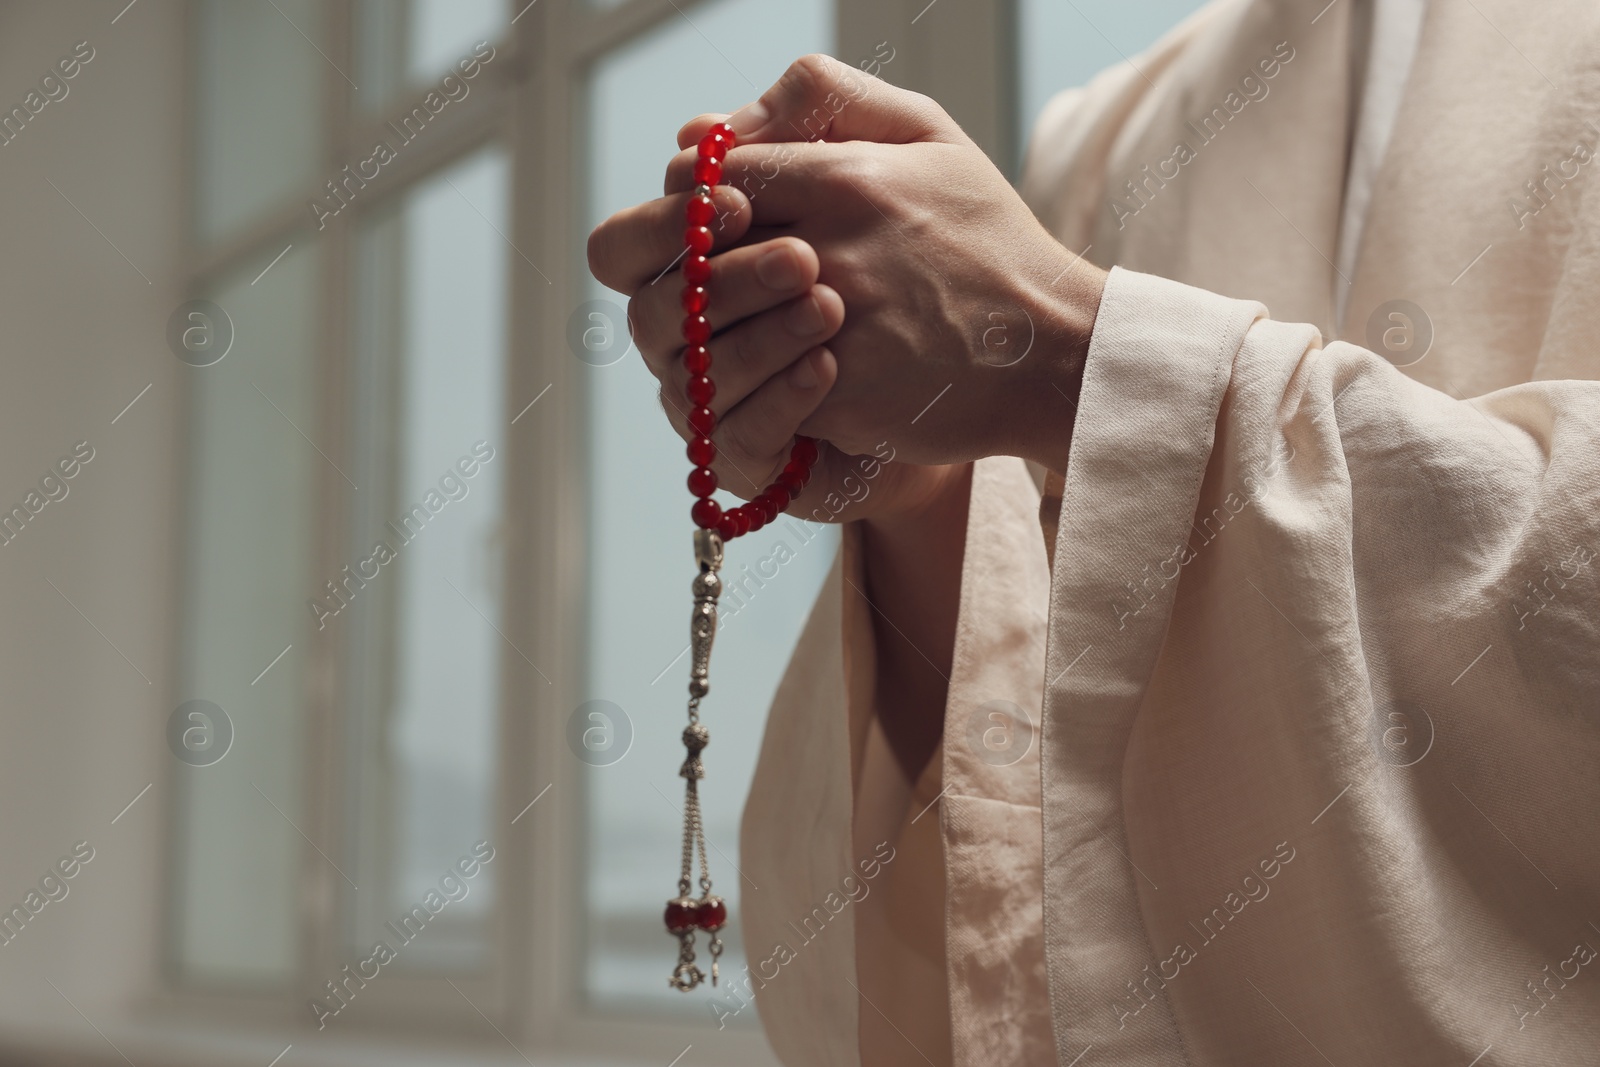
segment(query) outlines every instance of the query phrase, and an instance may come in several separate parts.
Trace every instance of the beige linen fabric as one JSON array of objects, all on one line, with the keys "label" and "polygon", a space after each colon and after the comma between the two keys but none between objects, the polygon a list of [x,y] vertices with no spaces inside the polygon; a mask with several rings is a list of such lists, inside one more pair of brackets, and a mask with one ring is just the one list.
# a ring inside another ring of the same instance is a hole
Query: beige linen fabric
[{"label": "beige linen fabric", "polygon": [[[1051,103],[1036,133],[1023,193],[1053,234],[1113,270],[1092,341],[1058,510],[1046,503],[1053,563],[1040,536],[1038,488],[1019,460],[977,463],[942,752],[919,783],[898,782],[874,731],[871,618],[854,530],[803,636],[774,706],[744,825],[744,929],[751,948],[780,940],[881,843],[898,850],[854,903],[755,995],[773,1045],[787,1064],[1539,1064],[1600,1062],[1600,472],[1600,219],[1591,187],[1600,132],[1600,8],[1584,1],[1434,0],[1350,279],[1333,269],[1349,137],[1353,2],[1236,0],[1209,7],[1144,56]],[[1432,344],[1403,370],[1363,347],[1403,341],[1406,321]],[[1348,286],[1345,339],[1331,342],[1335,286]],[[1206,141],[1189,124],[1216,108],[1226,117]],[[1011,705],[1038,727],[1022,755]],[[1181,141],[1193,158],[1162,171]],[[1391,320],[1395,299],[1422,311]]]}]

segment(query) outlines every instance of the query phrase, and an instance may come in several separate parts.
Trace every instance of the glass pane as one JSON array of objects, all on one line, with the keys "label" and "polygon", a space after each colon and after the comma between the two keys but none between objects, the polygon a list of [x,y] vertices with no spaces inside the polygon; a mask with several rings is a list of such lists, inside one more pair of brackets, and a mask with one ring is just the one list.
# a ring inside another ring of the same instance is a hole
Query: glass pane
[{"label": "glass pane", "polygon": [[252,221],[263,212],[316,194],[320,181],[317,164],[322,137],[323,89],[330,72],[323,29],[325,8],[313,0],[277,0],[271,4],[203,0],[197,22],[196,225],[201,239],[209,242]]},{"label": "glass pane", "polygon": [[[635,351],[607,366],[585,366],[590,396],[591,608],[587,699],[608,701],[622,709],[632,730],[632,747],[617,762],[587,769],[590,810],[588,991],[599,1001],[650,1001],[693,1020],[708,1021],[704,1006],[667,989],[676,946],[660,927],[663,902],[675,894],[680,847],[683,780],[676,776],[685,716],[690,583],[694,572],[683,444],[667,424],[656,399],[656,384]],[[832,4],[824,0],[723,0],[691,8],[596,64],[589,89],[590,130],[588,227],[619,208],[659,196],[661,177],[682,122],[704,111],[731,111],[760,94],[801,53],[833,49]],[[706,721],[713,734],[703,792],[714,882],[737,911],[741,884],[736,871],[738,820],[755,762],[766,709],[837,545],[837,531],[785,519],[731,546]],[[745,966],[736,920],[723,935],[730,947],[722,965],[731,974]],[[615,304],[611,324],[623,332],[620,296],[591,282],[590,298]],[[717,41],[725,60],[707,49],[702,33]]]},{"label": "glass pane", "polygon": [[[411,86],[425,90],[454,69],[462,60],[484,60],[486,51],[474,49],[481,43],[497,46],[510,18],[506,0],[359,0],[357,22],[358,103],[367,110],[379,109]],[[457,97],[462,90],[449,87]]]},{"label": "glass pane", "polygon": [[312,572],[313,506],[328,463],[318,454],[313,326],[319,267],[315,247],[296,247],[262,275],[276,251],[267,252],[210,296],[225,314],[199,308],[191,328],[233,338],[219,363],[185,369],[190,391],[180,679],[180,699],[206,701],[221,709],[221,715],[202,707],[183,711],[176,788],[177,875],[172,918],[175,957],[180,975],[189,982],[284,983],[292,978],[299,938],[295,892],[305,846],[302,838],[303,674],[311,633],[306,603],[320,577]]},{"label": "glass pane", "polygon": [[1065,5],[1057,0],[1020,0],[1018,13],[1020,72],[1020,145],[1025,147],[1034,123],[1048,99],[1061,90],[1082,85],[1100,71],[1135,56],[1204,4],[1205,0],[1142,0],[1138,4],[1121,0],[1083,0]]},{"label": "glass pane", "polygon": [[500,663],[507,646],[498,631],[503,592],[505,322],[507,313],[507,246],[497,231],[509,230],[508,166],[498,147],[480,151],[409,191],[390,212],[364,225],[357,242],[352,475],[361,486],[347,553],[346,606],[326,623],[347,626],[352,657],[347,709],[353,761],[349,800],[358,822],[352,857],[359,885],[350,944],[367,951],[431,891],[450,900],[396,965],[464,970],[483,965],[497,870],[491,862],[469,877],[445,875],[492,833]]}]

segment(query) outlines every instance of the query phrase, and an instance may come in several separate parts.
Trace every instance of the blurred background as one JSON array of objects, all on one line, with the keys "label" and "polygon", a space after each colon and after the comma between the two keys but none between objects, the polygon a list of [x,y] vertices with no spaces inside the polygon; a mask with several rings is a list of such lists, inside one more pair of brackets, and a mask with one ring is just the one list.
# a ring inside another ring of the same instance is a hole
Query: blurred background
[{"label": "blurred background", "polygon": [[[755,1064],[771,1062],[753,1010],[718,1026],[707,997],[666,988],[675,950],[659,919],[676,879],[691,552],[682,453],[627,336],[622,299],[587,277],[584,238],[608,213],[656,195],[681,122],[753,100],[797,55],[820,50],[939,99],[1013,178],[1033,119],[1049,96],[1133,55],[1198,6],[1194,0],[626,0],[17,0],[0,4],[0,513],[0,1065]],[[786,519],[737,546],[717,646],[707,803],[713,877],[738,914],[737,823],[772,693],[837,544],[836,531]],[[724,967],[744,963],[736,926]]]}]

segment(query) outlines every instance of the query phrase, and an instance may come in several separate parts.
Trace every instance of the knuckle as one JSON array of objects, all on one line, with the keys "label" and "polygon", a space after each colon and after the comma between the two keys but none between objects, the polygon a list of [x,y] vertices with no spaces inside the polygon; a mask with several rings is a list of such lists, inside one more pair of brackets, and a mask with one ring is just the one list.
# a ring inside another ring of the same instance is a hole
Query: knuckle
[{"label": "knuckle", "polygon": [[757,420],[749,417],[733,418],[719,426],[720,434],[723,440],[721,446],[731,456],[737,456],[748,462],[762,458],[764,450],[757,439],[754,425]]},{"label": "knuckle", "polygon": [[689,429],[683,413],[677,407],[664,381],[657,389],[657,400],[670,425],[680,438],[689,440]]},{"label": "knuckle", "polygon": [[641,297],[637,294],[629,299],[625,314],[625,323],[629,335],[636,345],[640,344],[646,332],[642,325],[641,315],[644,310],[641,303]]},{"label": "knuckle", "polygon": [[650,291],[648,286],[637,292],[628,301],[626,315],[629,331],[636,341],[648,340],[654,329],[654,319],[647,295]]},{"label": "knuckle", "polygon": [[728,345],[731,350],[727,355],[726,362],[737,368],[736,373],[754,365],[759,356],[760,347],[755,336],[756,331],[770,318],[770,312],[754,320],[749,321],[730,331]]},{"label": "knuckle", "polygon": [[829,249],[828,266],[829,285],[842,295],[847,291],[851,296],[850,304],[854,305],[872,292],[873,273],[870,267],[864,269],[863,255],[850,248]]},{"label": "knuckle", "polygon": [[822,53],[810,53],[795,59],[788,72],[803,83],[812,86],[825,85],[832,81],[841,63],[832,57]]},{"label": "knuckle", "polygon": [[665,170],[663,193],[667,195],[687,191],[693,187],[692,173],[695,157],[690,154],[690,149],[684,148],[670,160]]},{"label": "knuckle", "polygon": [[905,90],[905,103],[920,115],[941,115],[945,113],[941,105],[932,97],[921,92]]},{"label": "knuckle", "polygon": [[611,220],[608,219],[592,230],[587,240],[586,251],[588,265],[591,275],[603,284],[609,285],[610,267],[609,261]]},{"label": "knuckle", "polygon": [[672,350],[670,344],[661,342],[635,330],[634,342],[642,357],[646,367],[664,388],[676,384],[681,387],[682,382],[674,383],[673,372],[676,361],[672,359]]},{"label": "knuckle", "polygon": [[[859,199],[864,196],[871,204],[879,204],[878,192],[886,178],[883,163],[873,154],[853,147],[835,157],[819,170],[819,179],[824,188],[824,196]],[[841,202],[850,203],[851,199],[845,199]]]}]

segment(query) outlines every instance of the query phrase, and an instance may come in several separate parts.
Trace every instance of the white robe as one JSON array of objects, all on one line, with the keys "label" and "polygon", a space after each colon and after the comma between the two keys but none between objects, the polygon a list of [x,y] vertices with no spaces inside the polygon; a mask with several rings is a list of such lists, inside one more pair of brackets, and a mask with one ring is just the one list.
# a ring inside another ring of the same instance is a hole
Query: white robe
[{"label": "white robe", "polygon": [[[1600,1060],[1600,472],[1600,203],[1590,191],[1600,140],[1600,8],[1591,3],[1438,0],[1430,7],[1351,274],[1335,268],[1352,118],[1352,0],[1231,0],[1208,7],[1143,56],[1050,103],[1036,130],[1023,195],[1059,240],[1113,270],[1093,335],[1066,471],[1039,488],[1021,460],[976,463],[943,745],[920,782],[900,781],[874,717],[872,630],[856,530],[816,605],[774,706],[742,833],[743,868],[761,888],[741,901],[755,998],[773,1046],[788,1064],[1543,1064]],[[1334,341],[1336,285],[1348,287],[1343,340]]]}]

